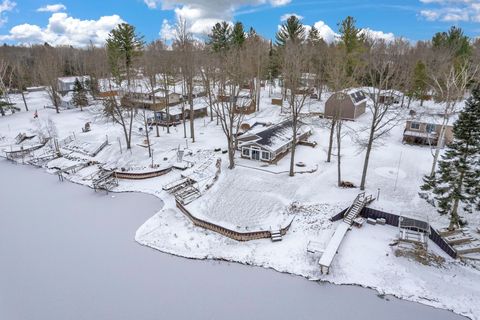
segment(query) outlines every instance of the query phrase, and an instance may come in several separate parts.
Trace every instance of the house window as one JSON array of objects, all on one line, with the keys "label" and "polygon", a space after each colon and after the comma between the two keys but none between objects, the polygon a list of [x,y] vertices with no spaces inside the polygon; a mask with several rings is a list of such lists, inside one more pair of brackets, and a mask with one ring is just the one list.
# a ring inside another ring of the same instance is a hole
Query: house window
[{"label": "house window", "polygon": [[262,152],[261,156],[263,160],[270,160],[270,152],[266,151],[262,151]]},{"label": "house window", "polygon": [[246,148],[242,148],[242,155],[248,157],[250,157],[250,149]]},{"label": "house window", "polygon": [[420,128],[420,123],[416,122],[411,122],[410,127],[411,129],[415,130],[419,130]]},{"label": "house window", "polygon": [[426,127],[426,132],[431,133],[435,132],[436,126],[435,124],[427,124]]}]

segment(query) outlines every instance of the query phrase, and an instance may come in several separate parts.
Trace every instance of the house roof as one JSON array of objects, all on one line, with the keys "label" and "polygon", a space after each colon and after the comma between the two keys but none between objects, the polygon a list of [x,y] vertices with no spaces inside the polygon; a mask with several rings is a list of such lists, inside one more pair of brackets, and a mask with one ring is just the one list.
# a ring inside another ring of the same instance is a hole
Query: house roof
[{"label": "house roof", "polygon": [[[249,134],[248,132],[238,138],[239,142],[243,142],[243,144],[255,144],[261,146],[270,151],[275,151],[292,141],[293,137],[292,128],[292,120],[287,120],[278,124],[267,127],[262,130],[257,131]],[[307,129],[301,128],[296,136],[298,136],[308,131]]]},{"label": "house roof", "polygon": [[69,77],[60,77],[59,76],[58,81],[65,83],[74,83],[76,79],[79,79],[79,81],[84,81],[91,78],[89,77],[91,76],[71,76]]},{"label": "house roof", "polygon": [[355,106],[359,105],[365,101],[367,100],[366,96],[362,90],[356,89],[350,89],[343,91],[343,92],[349,96]]}]

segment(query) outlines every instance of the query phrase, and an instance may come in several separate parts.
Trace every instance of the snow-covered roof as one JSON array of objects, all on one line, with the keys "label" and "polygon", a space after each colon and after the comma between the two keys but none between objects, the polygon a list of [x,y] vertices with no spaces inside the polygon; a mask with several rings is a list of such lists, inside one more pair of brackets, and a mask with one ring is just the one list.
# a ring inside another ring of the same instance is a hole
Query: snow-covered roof
[{"label": "snow-covered roof", "polygon": [[[168,111],[171,116],[177,115],[181,115],[182,113],[182,107],[179,105],[171,107],[170,106]],[[207,105],[203,104],[194,104],[193,106],[193,110],[199,110],[206,109],[207,107]],[[190,106],[185,106],[184,109],[184,111],[188,111],[190,110]],[[162,110],[158,112],[165,113],[166,115],[167,110],[165,109]]]},{"label": "snow-covered roof", "polygon": [[[253,132],[248,132],[238,138],[239,142],[243,142],[244,145],[253,143],[262,147],[270,151],[275,151],[281,148],[292,141],[293,135],[292,124],[292,120],[287,120],[278,124],[262,128],[259,131],[258,129]],[[298,136],[308,131],[308,129],[304,128],[299,129],[297,135]]]},{"label": "snow-covered roof", "polygon": [[77,79],[82,82],[88,80],[90,80],[90,76],[71,76],[69,77],[60,77],[59,76],[58,81],[65,83],[74,83]]},{"label": "snow-covered roof", "polygon": [[352,102],[355,106],[357,106],[366,101],[367,98],[366,97],[365,93],[361,90],[353,88],[354,89],[349,89],[342,91],[343,93],[347,94],[350,98]]}]

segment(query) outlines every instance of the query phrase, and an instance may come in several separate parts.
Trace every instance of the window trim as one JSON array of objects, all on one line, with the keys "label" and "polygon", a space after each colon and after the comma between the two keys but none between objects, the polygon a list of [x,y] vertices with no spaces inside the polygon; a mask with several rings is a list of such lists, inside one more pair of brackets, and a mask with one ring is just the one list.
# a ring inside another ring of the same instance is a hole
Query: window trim
[{"label": "window trim", "polygon": [[[410,129],[413,130],[420,130],[420,122],[418,122],[412,121],[410,124]],[[419,126],[417,127],[419,128],[414,127],[414,124]]]}]

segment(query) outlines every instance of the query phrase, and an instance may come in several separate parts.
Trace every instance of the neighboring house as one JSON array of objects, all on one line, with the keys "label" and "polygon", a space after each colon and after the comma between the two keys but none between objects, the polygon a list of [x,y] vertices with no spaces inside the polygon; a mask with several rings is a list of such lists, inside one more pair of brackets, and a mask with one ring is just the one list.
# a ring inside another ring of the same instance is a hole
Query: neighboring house
[{"label": "neighboring house", "polygon": [[232,103],[233,101],[235,108],[235,113],[239,113],[248,115],[254,113],[256,110],[256,106],[255,99],[250,98],[250,95],[245,93],[246,92],[240,92],[240,94],[236,97],[232,97],[228,95],[218,95],[217,100],[219,101],[217,102]]},{"label": "neighboring house", "polygon": [[71,77],[59,77],[57,80],[58,91],[62,94],[73,91],[75,82],[77,79],[85,86],[86,82],[90,81],[90,77],[88,76],[73,76]]},{"label": "neighboring house", "polygon": [[[166,91],[162,88],[158,87],[153,90],[149,90],[146,86],[140,85],[135,86],[131,86],[128,90],[123,90],[122,104],[133,103],[136,107],[140,108],[144,108],[155,111],[160,111],[166,107],[167,97],[168,96],[168,106],[174,106],[180,103],[183,99],[181,94]],[[154,101],[154,96],[155,98],[155,104]]]},{"label": "neighboring house", "polygon": [[[433,120],[418,120],[412,119],[406,121],[405,129],[403,135],[403,142],[405,143],[425,145],[437,145],[438,140],[440,135],[442,124],[437,123]],[[451,143],[453,140],[453,126],[447,124],[445,131],[444,141],[442,142],[442,146]]]},{"label": "neighboring house", "polygon": [[363,91],[355,89],[351,89],[337,92],[330,96],[325,105],[324,117],[329,118],[337,117],[343,120],[354,120],[360,116],[361,114],[365,113],[367,99]]},{"label": "neighboring house", "polygon": [[378,102],[386,105],[399,104],[400,104],[403,98],[403,93],[400,92],[395,90],[385,90],[381,92],[380,92],[378,96]]},{"label": "neighboring house", "polygon": [[[290,151],[293,139],[292,126],[292,121],[288,120],[275,125],[271,125],[266,127],[261,124],[252,126],[251,130],[242,135],[237,138],[238,148],[241,152],[241,157],[244,158],[271,163],[275,163]],[[306,140],[311,133],[307,128],[300,128],[296,138],[297,142],[301,140]]]},{"label": "neighboring house", "polygon": [[[184,119],[184,115],[186,120],[190,120],[190,106],[185,106],[183,113],[181,106],[175,106],[167,109],[164,109],[160,111],[156,111],[153,119],[149,119],[150,124],[157,124],[163,126],[173,126],[178,124]],[[203,117],[207,116],[207,105],[198,104],[194,105],[193,114],[194,119]]]}]

